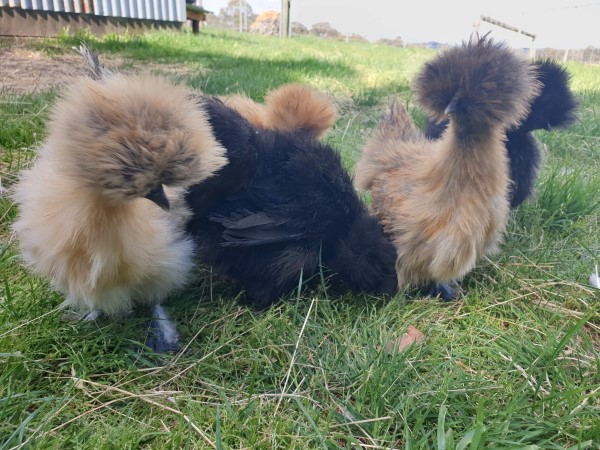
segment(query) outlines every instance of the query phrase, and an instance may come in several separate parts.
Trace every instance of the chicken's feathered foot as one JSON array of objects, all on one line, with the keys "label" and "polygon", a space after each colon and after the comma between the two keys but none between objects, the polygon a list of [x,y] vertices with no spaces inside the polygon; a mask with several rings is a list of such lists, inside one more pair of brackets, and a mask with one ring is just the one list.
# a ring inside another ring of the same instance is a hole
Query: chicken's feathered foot
[{"label": "chicken's feathered foot", "polygon": [[93,309],[95,310],[90,311],[87,315],[86,314],[83,318],[84,321],[94,321],[98,319],[101,313],[99,310]]},{"label": "chicken's feathered foot", "polygon": [[[157,353],[164,353],[172,351],[176,351],[179,347],[179,335],[174,324],[169,318],[167,313],[163,307],[159,305],[155,305],[151,307],[152,318],[148,325],[149,331],[149,336],[144,344]],[[84,316],[82,320],[87,321],[94,321],[100,318],[102,314],[99,310],[93,310]]]},{"label": "chicken's feathered foot", "polygon": [[439,298],[444,301],[453,301],[458,300],[460,296],[460,292],[455,284],[453,287],[450,283],[434,283],[432,282],[422,287],[420,291],[422,295],[435,298]]},{"label": "chicken's feathered foot", "polygon": [[179,342],[179,335],[174,324],[169,318],[167,313],[163,307],[159,305],[154,305],[152,308],[152,319],[149,325],[150,334],[146,341],[146,345],[157,353],[164,353],[177,350]]},{"label": "chicken's feathered foot", "polygon": [[461,296],[461,292],[457,284],[452,282],[444,282],[440,283],[430,282],[411,289],[407,292],[407,297],[411,299],[425,297],[437,298],[443,301],[454,301],[459,300]]}]

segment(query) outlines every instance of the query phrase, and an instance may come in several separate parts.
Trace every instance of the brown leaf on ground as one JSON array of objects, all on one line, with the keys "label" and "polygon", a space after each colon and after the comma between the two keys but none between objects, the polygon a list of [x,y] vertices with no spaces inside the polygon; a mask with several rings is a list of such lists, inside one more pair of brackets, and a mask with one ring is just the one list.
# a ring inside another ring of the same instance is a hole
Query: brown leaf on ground
[{"label": "brown leaf on ground", "polygon": [[425,340],[425,335],[413,326],[411,324],[401,338],[393,340],[388,341],[384,346],[384,350],[389,354],[399,353],[409,346],[415,343],[419,343]]}]

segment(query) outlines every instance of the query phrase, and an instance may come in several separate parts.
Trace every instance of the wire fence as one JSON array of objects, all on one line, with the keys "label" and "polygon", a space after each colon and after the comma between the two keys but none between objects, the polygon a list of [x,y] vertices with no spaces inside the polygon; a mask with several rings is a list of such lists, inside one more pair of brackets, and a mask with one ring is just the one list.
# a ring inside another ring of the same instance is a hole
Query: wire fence
[{"label": "wire fence", "polygon": [[593,48],[577,49],[560,49],[544,48],[536,50],[536,59],[545,59],[547,58],[554,59],[565,62],[576,62],[586,64],[600,64],[600,48]]},{"label": "wire fence", "polygon": [[600,49],[594,46],[590,46],[586,48],[570,49],[542,48],[537,48],[537,40],[539,36],[495,19],[491,17],[482,15],[474,24],[475,31],[482,35],[489,33],[493,37],[498,40],[507,42],[512,47],[521,50],[532,58],[539,59],[552,59],[564,62],[576,62],[586,64],[600,64]]}]

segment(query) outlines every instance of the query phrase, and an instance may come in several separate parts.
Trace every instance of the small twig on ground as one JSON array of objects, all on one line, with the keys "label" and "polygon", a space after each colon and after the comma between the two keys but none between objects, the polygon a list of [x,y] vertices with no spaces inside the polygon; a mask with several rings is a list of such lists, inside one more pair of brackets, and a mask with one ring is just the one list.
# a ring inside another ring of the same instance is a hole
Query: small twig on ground
[{"label": "small twig on ground", "polygon": [[580,410],[588,403],[589,399],[594,397],[600,390],[600,386],[590,392],[583,400],[582,402],[571,411],[570,415],[572,415]]},{"label": "small twig on ground", "polygon": [[296,358],[300,342],[313,307],[317,300],[313,298],[310,305],[303,324],[299,334],[296,342],[295,347],[289,367],[285,377],[284,385],[275,409],[275,414],[277,414],[280,405],[286,391],[290,375]]},{"label": "small twig on ground", "polygon": [[369,419],[360,420],[349,422],[333,424],[329,428],[334,428],[343,426],[356,425],[370,423],[374,422],[387,420],[391,420],[393,418],[390,416],[386,416],[382,417]]},{"label": "small twig on ground", "polygon": [[537,381],[533,376],[528,374],[526,370],[521,366],[514,362],[513,358],[505,355],[499,351],[499,355],[504,359],[512,364],[523,376],[534,392],[539,388],[539,389],[544,395],[548,395],[550,393],[541,385]]}]

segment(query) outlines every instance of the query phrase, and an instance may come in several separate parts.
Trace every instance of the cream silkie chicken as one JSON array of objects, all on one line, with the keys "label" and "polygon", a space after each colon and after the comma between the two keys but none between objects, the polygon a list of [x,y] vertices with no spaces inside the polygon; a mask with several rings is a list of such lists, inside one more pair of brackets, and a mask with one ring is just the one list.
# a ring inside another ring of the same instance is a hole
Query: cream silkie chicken
[{"label": "cream silkie chicken", "polygon": [[14,225],[24,260],[34,272],[50,280],[54,288],[66,295],[65,305],[87,313],[94,319],[100,312],[112,317],[124,316],[138,303],[152,305],[155,319],[152,323],[154,332],[149,344],[158,352],[174,348],[178,336],[160,305],[161,301],[184,284],[193,265],[194,245],[184,232],[187,210],[183,201],[184,188],[203,181],[228,163],[224,148],[215,140],[205,114],[192,99],[186,88],[174,85],[159,77],[136,75],[130,76],[97,71],[96,76],[83,78],[70,87],[54,106],[47,127],[47,136],[32,167],[22,173],[13,195],[19,207],[19,215]]}]

